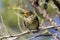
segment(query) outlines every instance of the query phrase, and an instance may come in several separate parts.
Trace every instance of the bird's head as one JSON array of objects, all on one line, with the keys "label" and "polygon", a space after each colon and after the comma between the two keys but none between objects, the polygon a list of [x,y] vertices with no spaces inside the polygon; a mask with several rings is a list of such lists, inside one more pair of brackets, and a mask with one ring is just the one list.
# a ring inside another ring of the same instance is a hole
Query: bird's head
[{"label": "bird's head", "polygon": [[25,17],[27,18],[31,16],[33,17],[34,15],[34,13],[30,11],[25,11],[24,14]]}]

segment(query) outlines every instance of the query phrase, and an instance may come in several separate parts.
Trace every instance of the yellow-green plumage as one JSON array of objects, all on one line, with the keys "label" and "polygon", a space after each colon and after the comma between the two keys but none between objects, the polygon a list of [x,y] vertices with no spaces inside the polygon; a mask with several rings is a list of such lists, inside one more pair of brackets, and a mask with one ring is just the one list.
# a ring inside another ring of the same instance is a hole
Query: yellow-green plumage
[{"label": "yellow-green plumage", "polygon": [[33,14],[35,13],[30,12],[26,13],[28,15],[24,16],[24,21],[25,27],[27,27],[30,31],[34,32],[38,32],[39,30],[39,21],[37,16],[35,15]]}]

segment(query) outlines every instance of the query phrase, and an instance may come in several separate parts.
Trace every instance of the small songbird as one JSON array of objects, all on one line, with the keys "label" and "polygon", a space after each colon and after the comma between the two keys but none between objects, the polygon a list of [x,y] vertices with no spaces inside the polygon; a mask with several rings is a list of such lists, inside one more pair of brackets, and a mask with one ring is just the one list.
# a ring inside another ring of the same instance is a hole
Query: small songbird
[{"label": "small songbird", "polygon": [[24,14],[24,23],[25,27],[29,29],[32,33],[37,33],[39,30],[39,22],[38,18],[33,12],[29,11],[25,11]]}]

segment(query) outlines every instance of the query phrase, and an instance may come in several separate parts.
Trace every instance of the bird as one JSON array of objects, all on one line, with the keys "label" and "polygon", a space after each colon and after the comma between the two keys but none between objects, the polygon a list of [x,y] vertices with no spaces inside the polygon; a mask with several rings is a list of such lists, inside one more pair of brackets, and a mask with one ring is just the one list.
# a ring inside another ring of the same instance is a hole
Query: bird
[{"label": "bird", "polygon": [[25,11],[23,15],[24,15],[24,23],[25,27],[31,31],[33,33],[37,33],[39,30],[39,21],[37,16],[31,11]]}]

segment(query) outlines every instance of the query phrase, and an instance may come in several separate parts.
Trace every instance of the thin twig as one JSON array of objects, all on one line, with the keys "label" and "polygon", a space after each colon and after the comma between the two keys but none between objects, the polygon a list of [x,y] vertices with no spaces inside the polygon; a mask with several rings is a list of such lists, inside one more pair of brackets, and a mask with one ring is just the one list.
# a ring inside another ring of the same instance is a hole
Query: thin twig
[{"label": "thin twig", "polygon": [[[42,30],[47,29],[54,28],[54,26],[49,26],[41,28]],[[60,28],[60,25],[57,25],[58,28]]]},{"label": "thin twig", "polygon": [[50,34],[46,34],[48,35],[43,34],[43,35],[40,34],[35,36],[27,39],[31,40],[38,37],[45,36],[45,37],[48,36],[53,36]]},{"label": "thin twig", "polygon": [[20,22],[20,18],[17,14],[18,20],[18,26],[21,32],[24,32],[21,26]]},{"label": "thin twig", "polygon": [[25,34],[30,33],[30,31],[28,30],[24,32],[16,35],[7,36],[3,37],[0,37],[0,39],[8,38],[17,37],[17,38]]},{"label": "thin twig", "polygon": [[8,31],[8,29],[7,29],[5,24],[4,23],[2,15],[1,17],[1,21],[4,28],[7,34],[11,35]]}]

